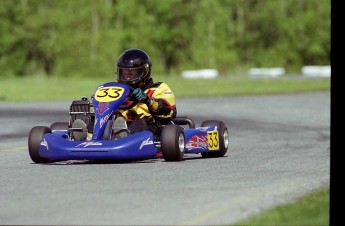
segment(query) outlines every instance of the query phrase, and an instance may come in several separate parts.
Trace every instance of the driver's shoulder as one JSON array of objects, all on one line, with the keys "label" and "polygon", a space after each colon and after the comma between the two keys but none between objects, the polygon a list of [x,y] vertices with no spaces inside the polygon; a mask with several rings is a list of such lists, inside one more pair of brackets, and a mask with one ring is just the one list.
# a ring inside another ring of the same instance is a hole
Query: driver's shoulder
[{"label": "driver's shoulder", "polygon": [[150,87],[149,85],[148,89],[153,88],[157,88],[163,84],[165,83],[162,82],[157,82],[153,83]]},{"label": "driver's shoulder", "polygon": [[152,92],[152,93],[154,92],[155,94],[168,92],[172,92],[170,88],[166,83],[162,82],[155,82],[157,83],[153,83],[152,85],[145,89],[147,93],[148,92]]}]

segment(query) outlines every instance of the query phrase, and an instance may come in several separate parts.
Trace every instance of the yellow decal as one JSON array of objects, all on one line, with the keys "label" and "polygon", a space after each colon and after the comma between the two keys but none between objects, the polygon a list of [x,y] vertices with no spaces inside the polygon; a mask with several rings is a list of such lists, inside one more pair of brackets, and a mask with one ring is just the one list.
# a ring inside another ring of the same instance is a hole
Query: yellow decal
[{"label": "yellow decal", "polygon": [[218,132],[216,129],[215,131],[211,131],[207,132],[208,146],[210,151],[211,150],[219,150],[219,137]]},{"label": "yellow decal", "polygon": [[118,99],[123,95],[124,89],[125,88],[113,86],[108,86],[110,87],[103,87],[98,89],[95,94],[95,99],[100,102],[109,102],[114,101]]}]

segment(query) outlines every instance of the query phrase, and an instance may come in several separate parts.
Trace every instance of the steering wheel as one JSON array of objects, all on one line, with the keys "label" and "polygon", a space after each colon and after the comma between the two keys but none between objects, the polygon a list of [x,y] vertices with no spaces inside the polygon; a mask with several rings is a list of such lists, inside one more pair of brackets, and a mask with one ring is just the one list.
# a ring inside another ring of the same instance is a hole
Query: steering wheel
[{"label": "steering wheel", "polygon": [[129,109],[133,107],[138,104],[139,101],[137,100],[133,100],[131,99],[131,95],[134,90],[134,88],[128,85],[128,87],[130,91],[123,104],[119,106],[119,110],[120,109],[124,110]]}]

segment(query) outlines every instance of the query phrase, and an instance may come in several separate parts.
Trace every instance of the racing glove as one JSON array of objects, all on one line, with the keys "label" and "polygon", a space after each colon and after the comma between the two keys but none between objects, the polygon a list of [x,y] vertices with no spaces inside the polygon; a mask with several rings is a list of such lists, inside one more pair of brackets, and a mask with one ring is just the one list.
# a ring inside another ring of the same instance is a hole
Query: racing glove
[{"label": "racing glove", "polygon": [[148,105],[152,104],[151,103],[151,98],[149,97],[148,96],[142,89],[138,88],[137,88],[132,92],[131,99],[133,100],[137,100]]}]

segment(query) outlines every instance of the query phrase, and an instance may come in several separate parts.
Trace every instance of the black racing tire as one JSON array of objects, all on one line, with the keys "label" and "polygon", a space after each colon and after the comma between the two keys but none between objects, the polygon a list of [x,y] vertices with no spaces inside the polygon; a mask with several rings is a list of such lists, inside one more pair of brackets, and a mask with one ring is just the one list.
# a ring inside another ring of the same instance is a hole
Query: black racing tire
[{"label": "black racing tire", "polygon": [[33,162],[38,163],[47,163],[51,161],[51,160],[40,156],[39,153],[39,149],[42,138],[44,134],[51,133],[51,131],[49,127],[43,126],[36,126],[31,129],[29,134],[28,143],[29,154]]},{"label": "black racing tire", "polygon": [[161,147],[162,155],[165,161],[180,161],[183,159],[185,151],[184,149],[185,147],[185,139],[184,132],[182,127],[174,124],[169,124],[164,126],[161,135]]},{"label": "black racing tire", "polygon": [[207,158],[223,157],[226,153],[229,147],[229,133],[226,125],[224,122],[217,120],[208,120],[203,122],[202,121],[201,127],[216,126],[217,126],[217,128],[219,136],[219,151],[203,152],[201,153],[202,157]]},{"label": "black racing tire", "polygon": [[55,123],[51,124],[50,129],[53,130],[68,130],[69,128],[69,123],[67,122],[53,122]]}]

